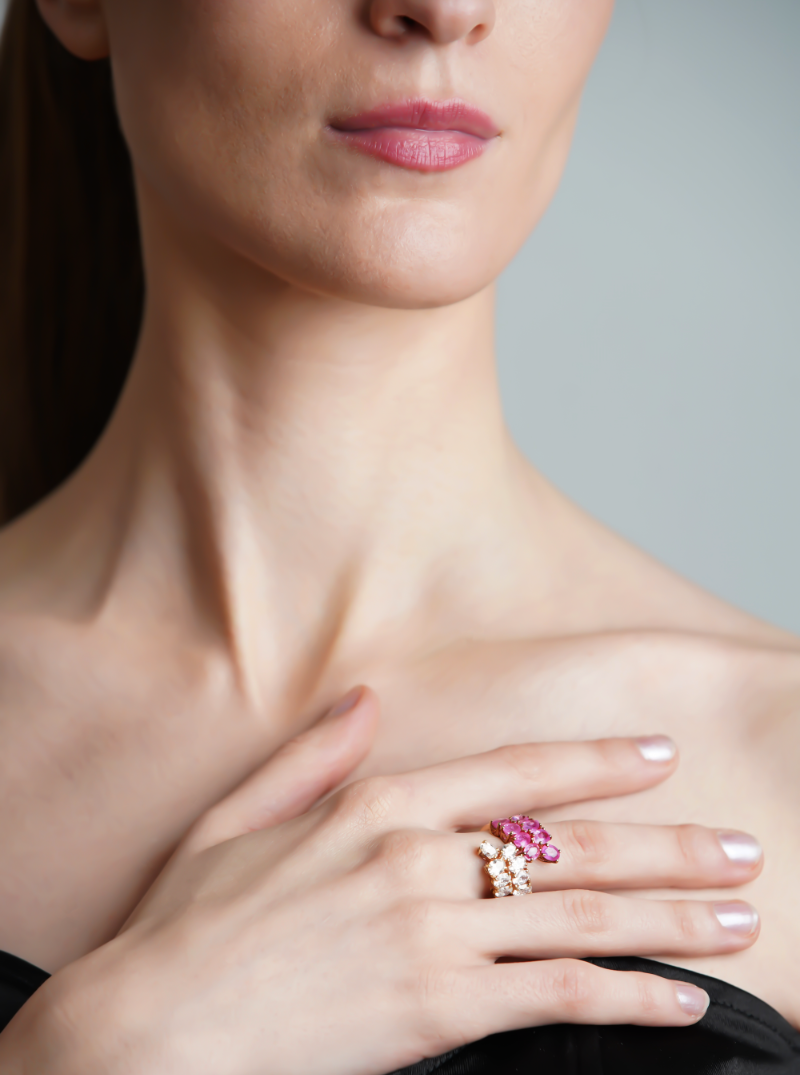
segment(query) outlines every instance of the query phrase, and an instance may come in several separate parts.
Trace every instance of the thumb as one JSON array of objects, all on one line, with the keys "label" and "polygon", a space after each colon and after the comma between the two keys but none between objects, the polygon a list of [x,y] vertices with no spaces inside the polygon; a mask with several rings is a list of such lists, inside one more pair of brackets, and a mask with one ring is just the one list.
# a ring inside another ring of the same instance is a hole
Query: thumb
[{"label": "thumb", "polygon": [[366,756],[372,744],[378,721],[380,708],[377,695],[369,687],[359,686],[350,691],[311,728],[285,743],[272,757],[226,797],[204,814],[190,831],[184,843],[184,850],[198,851],[249,832],[272,827],[306,812],[324,795],[343,781]]}]

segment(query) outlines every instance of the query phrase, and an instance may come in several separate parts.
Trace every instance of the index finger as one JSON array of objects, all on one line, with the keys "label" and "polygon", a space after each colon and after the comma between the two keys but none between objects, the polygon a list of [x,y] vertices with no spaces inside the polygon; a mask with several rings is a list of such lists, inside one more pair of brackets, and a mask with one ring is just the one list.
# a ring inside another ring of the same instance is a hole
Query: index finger
[{"label": "index finger", "polygon": [[581,801],[629,794],[646,789],[662,781],[674,772],[678,762],[676,745],[668,737],[652,736],[645,739],[613,738],[581,742],[526,744],[508,746],[408,773],[399,778],[408,794],[404,812],[408,824],[445,829],[480,829],[492,818]]}]

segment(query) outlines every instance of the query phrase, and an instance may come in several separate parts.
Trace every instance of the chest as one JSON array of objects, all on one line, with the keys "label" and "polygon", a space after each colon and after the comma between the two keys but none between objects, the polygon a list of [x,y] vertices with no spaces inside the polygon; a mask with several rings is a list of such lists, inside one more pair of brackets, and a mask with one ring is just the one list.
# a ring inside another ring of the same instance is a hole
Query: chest
[{"label": "chest", "polygon": [[[516,742],[667,733],[678,743],[682,763],[673,779],[636,797],[566,805],[548,816],[556,829],[559,815],[670,824],[692,822],[753,832],[765,846],[767,868],[746,894],[762,914],[762,936],[755,948],[732,959],[698,961],[696,967],[758,994],[800,1023],[800,979],[794,967],[800,936],[789,894],[800,888],[800,833],[796,827],[800,738],[793,690],[760,689],[763,670],[745,676],[709,656],[639,647],[511,645],[463,645],[437,658],[356,669],[348,680],[370,682],[384,700],[384,717],[374,750],[357,775],[414,768]],[[0,946],[52,971],[113,936],[187,827],[290,735],[237,709],[234,699],[187,691],[184,698],[154,716],[152,699],[134,697],[128,713],[92,707],[90,699],[77,706],[8,707],[0,733]]]}]

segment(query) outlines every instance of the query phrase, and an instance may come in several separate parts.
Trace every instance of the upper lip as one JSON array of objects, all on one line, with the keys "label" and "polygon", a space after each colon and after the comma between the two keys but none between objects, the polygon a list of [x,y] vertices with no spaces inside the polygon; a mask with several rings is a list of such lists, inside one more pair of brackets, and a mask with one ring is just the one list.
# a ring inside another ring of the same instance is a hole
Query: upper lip
[{"label": "upper lip", "polygon": [[380,128],[407,128],[432,131],[456,131],[485,139],[492,138],[499,134],[499,129],[488,114],[459,99],[438,101],[417,98],[384,104],[364,112],[332,120],[330,126],[339,131],[356,131]]}]

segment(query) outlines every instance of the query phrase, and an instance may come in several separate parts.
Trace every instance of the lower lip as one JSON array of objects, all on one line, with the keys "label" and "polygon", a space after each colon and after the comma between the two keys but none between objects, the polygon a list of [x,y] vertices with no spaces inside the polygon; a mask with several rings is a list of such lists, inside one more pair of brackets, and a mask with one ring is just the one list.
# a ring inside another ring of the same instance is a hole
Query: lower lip
[{"label": "lower lip", "polygon": [[343,131],[331,128],[336,137],[360,152],[393,165],[420,172],[440,172],[454,169],[482,155],[490,141],[462,132],[450,130],[436,131],[407,128],[385,127],[351,131]]}]

